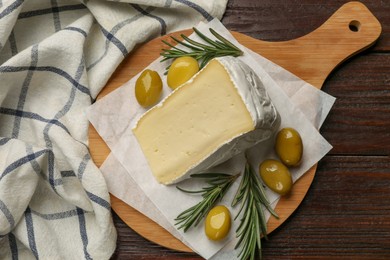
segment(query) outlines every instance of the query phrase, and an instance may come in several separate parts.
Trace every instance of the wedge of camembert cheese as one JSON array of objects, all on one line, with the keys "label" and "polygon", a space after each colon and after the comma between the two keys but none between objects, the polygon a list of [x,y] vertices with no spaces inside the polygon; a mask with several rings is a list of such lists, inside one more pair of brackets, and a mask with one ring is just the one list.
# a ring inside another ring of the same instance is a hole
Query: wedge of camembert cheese
[{"label": "wedge of camembert cheese", "polygon": [[141,116],[133,130],[135,136],[149,164],[151,170],[158,182],[166,185],[176,183],[187,178],[194,173],[198,173],[223,162],[237,154],[273,136],[280,124],[280,116],[271,101],[260,79],[248,65],[233,57],[220,57],[212,60],[191,79],[175,90],[160,103]]}]

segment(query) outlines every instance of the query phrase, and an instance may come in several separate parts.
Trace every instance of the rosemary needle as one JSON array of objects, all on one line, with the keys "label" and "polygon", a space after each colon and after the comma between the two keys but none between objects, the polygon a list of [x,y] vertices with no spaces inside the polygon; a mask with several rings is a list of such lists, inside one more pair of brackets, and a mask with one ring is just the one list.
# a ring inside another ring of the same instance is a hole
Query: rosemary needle
[{"label": "rosemary needle", "polygon": [[193,178],[201,178],[205,179],[208,186],[196,191],[185,190],[177,186],[178,189],[184,192],[188,193],[192,193],[201,194],[203,198],[200,202],[179,214],[175,221],[176,221],[175,225],[178,225],[178,229],[183,229],[185,233],[191,226],[197,226],[203,218],[216,203],[220,201],[237,178],[241,174],[232,175],[221,173],[203,173],[199,174],[194,174],[190,176]]},{"label": "rosemary needle", "polygon": [[[193,40],[183,34],[180,35],[183,40],[180,40],[176,38],[171,36],[171,39],[178,44],[188,48],[187,51],[179,48],[175,46],[164,40],[161,41],[171,49],[162,49],[161,56],[163,56],[162,62],[167,60],[185,56],[189,56],[194,58],[200,63],[199,67],[202,68],[212,59],[218,57],[226,56],[230,56],[237,57],[243,55],[243,52],[237,47],[225,38],[219,34],[211,28],[209,29],[211,33],[217,40],[213,40],[202,33],[194,27],[193,29],[196,34],[204,41],[204,43]],[[170,67],[168,65],[167,69]]]},{"label": "rosemary needle", "polygon": [[240,247],[240,251],[238,257],[243,260],[250,259],[255,259],[255,256],[257,249],[261,257],[261,236],[267,237],[267,223],[263,212],[263,208],[267,209],[274,217],[278,218],[278,216],[271,206],[266,196],[261,182],[249,163],[247,161],[245,168],[244,174],[236,194],[231,205],[234,206],[241,202],[241,206],[238,213],[235,218],[236,219],[241,215],[239,226],[236,231],[236,236],[238,239],[235,249]]}]

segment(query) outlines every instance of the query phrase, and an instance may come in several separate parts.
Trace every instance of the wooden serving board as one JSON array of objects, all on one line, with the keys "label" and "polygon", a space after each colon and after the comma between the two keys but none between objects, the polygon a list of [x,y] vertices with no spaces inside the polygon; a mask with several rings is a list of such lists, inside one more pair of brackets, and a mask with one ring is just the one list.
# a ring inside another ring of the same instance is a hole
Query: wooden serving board
[{"label": "wooden serving board", "polygon": [[[338,10],[321,26],[310,34],[293,40],[282,42],[267,42],[255,39],[236,32],[231,32],[240,43],[283,67],[314,86],[320,89],[325,80],[332,70],[346,59],[371,46],[378,38],[381,32],[381,25],[369,10],[362,4],[358,2],[351,2],[344,5]],[[111,197],[112,208],[125,223],[142,236],[149,240],[168,248],[190,252],[190,249],[157,224],[112,195]],[[158,57],[163,46],[162,39],[172,43],[168,35],[153,40],[139,47],[128,57],[122,62],[98,97],[101,98],[125,83],[137,74]],[[281,216],[279,220],[271,217],[268,223],[268,232],[271,232],[283,223],[301,203],[313,180],[317,166],[313,167],[295,183],[291,194],[287,197],[282,197],[276,207],[276,212]],[[99,167],[111,152],[94,128],[90,126],[89,136],[91,157]],[[182,33],[188,35],[193,31],[187,30],[181,32],[177,32],[170,35],[178,36]]]}]

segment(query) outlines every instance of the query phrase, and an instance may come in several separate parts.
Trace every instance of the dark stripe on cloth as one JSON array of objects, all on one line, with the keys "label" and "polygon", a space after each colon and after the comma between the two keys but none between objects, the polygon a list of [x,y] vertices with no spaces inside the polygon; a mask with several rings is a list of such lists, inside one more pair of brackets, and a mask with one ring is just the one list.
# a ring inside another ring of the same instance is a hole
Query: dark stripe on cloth
[{"label": "dark stripe on cloth", "polygon": [[56,32],[60,30],[61,30],[61,21],[60,21],[58,5],[56,0],[51,0],[53,18],[54,26]]},{"label": "dark stripe on cloth", "polygon": [[128,54],[126,47],[122,44],[122,42],[118,39],[111,33],[106,30],[102,27],[101,28],[103,35],[119,49],[122,53],[124,57]]},{"label": "dark stripe on cloth", "polygon": [[6,167],[0,177],[0,180],[6,176],[8,174],[19,167],[31,161],[48,152],[48,151],[49,150],[45,149],[35,153],[29,154],[17,160]]},{"label": "dark stripe on cloth", "polygon": [[0,138],[0,146],[3,145],[4,145],[9,141],[12,139],[10,138]]},{"label": "dark stripe on cloth", "polygon": [[63,29],[64,30],[75,31],[80,33],[81,34],[85,37],[87,37],[87,32],[86,32],[83,30],[79,28],[70,26]]},{"label": "dark stripe on cloth", "polygon": [[34,71],[41,71],[52,72],[66,79],[75,87],[82,92],[89,95],[91,97],[89,89],[78,82],[74,79],[66,72],[56,67],[48,66],[35,66],[37,67],[31,66],[16,66],[18,67],[12,66],[0,66],[0,72],[17,72],[29,70]]},{"label": "dark stripe on cloth", "polygon": [[11,233],[8,234],[8,239],[11,253],[12,257],[12,260],[16,260],[20,259],[18,257],[18,248],[15,236]]},{"label": "dark stripe on cloth", "polygon": [[33,220],[30,208],[28,206],[25,212],[25,219],[27,231],[28,240],[29,242],[29,246],[36,259],[39,259],[38,251],[37,251],[35,238],[34,229]]},{"label": "dark stripe on cloth", "polygon": [[46,214],[43,214],[39,212],[35,211],[31,211],[33,214],[38,216],[44,219],[49,220],[53,220],[64,219],[72,217],[78,215],[78,211],[75,209],[73,210],[71,210],[62,212]]},{"label": "dark stripe on cloth", "polygon": [[[74,171],[70,170],[68,171],[62,171],[60,172],[61,176],[61,178],[55,179],[53,180],[54,184],[54,186],[58,186],[63,185],[64,182],[63,179],[64,178],[76,177],[76,175]],[[55,189],[57,188],[53,187],[54,190],[57,190]]]},{"label": "dark stripe on cloth", "polygon": [[55,182],[54,173],[54,161],[55,157],[53,152],[49,150],[48,155],[48,163],[49,179],[49,183],[53,188],[56,193],[57,193]]},{"label": "dark stripe on cloth", "polygon": [[18,117],[27,118],[40,121],[43,122],[52,124],[60,127],[69,134],[70,134],[69,130],[66,128],[67,127],[57,120],[53,119],[48,119],[44,118],[38,114],[31,112],[27,112],[19,110],[12,109],[8,108],[0,107],[0,114],[4,114]]},{"label": "dark stripe on cloth", "polygon": [[13,30],[12,30],[8,39],[10,44],[11,52],[12,56],[14,56],[18,53],[18,49],[16,43],[15,35]]},{"label": "dark stripe on cloth", "polygon": [[188,6],[192,8],[201,14],[203,17],[207,19],[207,21],[211,21],[213,18],[207,11],[200,6],[192,2],[185,0],[175,0],[175,1],[183,4]]},{"label": "dark stripe on cloth", "polygon": [[152,10],[146,10],[142,9],[139,5],[135,4],[131,4],[132,7],[144,15],[155,19],[160,23],[161,27],[161,35],[165,35],[166,33],[166,29],[167,27],[165,21],[161,18],[157,16],[150,13],[151,11],[155,9],[154,7]]},{"label": "dark stripe on cloth", "polygon": [[89,154],[87,153],[83,158],[81,163],[80,164],[78,168],[77,175],[78,178],[81,179],[82,179],[84,173],[88,162],[89,162],[90,158]]},{"label": "dark stripe on cloth", "polygon": [[[23,82],[22,87],[20,91],[17,107],[17,110],[22,111],[26,100],[30,83],[33,76],[33,71],[28,71],[26,76]],[[38,62],[38,45],[34,45],[31,49],[31,59],[30,66],[36,66]],[[17,138],[19,134],[21,121],[21,117],[15,117],[14,122],[12,133],[12,138]]]},{"label": "dark stripe on cloth", "polygon": [[[32,167],[37,175],[43,177],[41,178],[49,182],[48,178],[41,168],[40,164],[35,160],[31,160],[30,162]],[[26,150],[27,154],[30,154],[34,152],[33,149],[34,148],[30,145],[26,145]],[[62,185],[62,178],[60,178],[54,181],[55,185],[55,186]],[[54,186],[53,189],[54,190],[56,190]]]},{"label": "dark stripe on cloth", "polygon": [[[114,35],[120,30],[126,26],[136,21],[143,16],[142,14],[138,14],[138,15],[133,16],[115,25],[110,31],[110,33]],[[98,58],[93,62],[88,65],[87,70],[88,71],[92,69],[94,67],[101,62],[108,53],[109,45],[110,41],[107,40],[105,46],[104,53]]]},{"label": "dark stripe on cloth", "polygon": [[77,207],[78,218],[79,220],[79,225],[80,233],[83,245],[83,249],[85,258],[89,260],[93,260],[92,259],[87,250],[88,242],[88,238],[86,229],[86,225],[84,211],[81,209]]},{"label": "dark stripe on cloth", "polygon": [[5,203],[0,199],[0,211],[3,212],[3,213],[10,225],[10,227],[12,230],[15,224],[15,221],[13,216],[11,212],[9,210]]},{"label": "dark stripe on cloth", "polygon": [[74,171],[70,170],[68,171],[61,171],[61,176],[64,177],[74,177],[76,176]]},{"label": "dark stripe on cloth", "polygon": [[[50,153],[48,157],[49,182],[55,192],[56,190],[56,186],[62,184],[62,179],[59,180],[55,178],[54,165],[54,160],[55,158],[53,153]],[[67,101],[61,110],[57,112],[55,116],[54,117],[55,120],[59,120],[61,118],[65,115],[66,115],[72,106],[76,95],[76,89],[72,87],[70,95]],[[53,124],[47,124],[45,127],[43,132],[46,145],[46,147],[50,149],[53,147],[52,144],[51,138],[49,132]],[[85,63],[83,58],[82,58],[77,69],[75,77],[75,81],[79,82],[83,74],[84,70],[84,65]]]},{"label": "dark stripe on cloth", "polygon": [[[22,19],[32,17],[41,15],[50,14],[53,12],[53,8],[45,8],[47,9],[43,9],[31,11],[21,12],[18,17],[18,19]],[[68,5],[64,6],[56,7],[55,11],[58,12],[70,11],[86,9],[86,7],[82,4],[79,4],[75,5]]]},{"label": "dark stripe on cloth", "polygon": [[77,170],[77,178],[82,179],[85,171],[85,169],[87,166],[87,164],[91,157],[90,158],[88,154],[86,154],[83,158],[83,159],[80,164],[78,169]]},{"label": "dark stripe on cloth", "polygon": [[111,206],[110,208],[110,203],[102,198],[88,191],[86,191],[87,195],[91,200],[92,201],[109,210],[110,210]]},{"label": "dark stripe on cloth", "polygon": [[16,1],[15,1],[10,5],[3,10],[0,14],[0,19],[4,17],[12,12],[18,8],[24,1],[22,0],[18,0]]}]

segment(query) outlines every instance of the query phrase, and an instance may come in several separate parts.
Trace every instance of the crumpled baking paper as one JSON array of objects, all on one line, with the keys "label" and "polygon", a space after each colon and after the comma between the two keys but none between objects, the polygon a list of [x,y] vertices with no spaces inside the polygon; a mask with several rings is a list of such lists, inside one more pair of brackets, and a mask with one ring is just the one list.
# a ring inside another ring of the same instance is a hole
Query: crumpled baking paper
[{"label": "crumpled baking paper", "polygon": [[[236,242],[234,231],[239,223],[235,221],[228,237],[221,242],[211,242],[205,237],[202,225],[191,229],[185,233],[175,228],[175,217],[182,211],[200,201],[200,196],[189,195],[178,190],[175,185],[167,186],[160,184],[154,179],[144,156],[131,130],[137,120],[146,110],[139,106],[134,96],[134,87],[138,74],[133,79],[92,105],[87,112],[88,118],[112,151],[101,167],[102,172],[106,179],[109,190],[112,194],[155,221],[203,257],[207,259],[237,259],[237,252],[233,249]],[[334,103],[335,99],[293,75],[279,66],[239,44],[224,26],[216,19],[207,24],[201,22],[197,27],[202,33],[211,36],[208,30],[211,27],[244,51],[244,55],[239,58],[249,65],[260,77],[282,118],[281,127],[292,127],[298,130],[302,136],[304,147],[304,152],[302,162],[300,166],[291,170],[295,182],[300,177],[315,164],[331,149],[331,145],[321,136],[317,129],[321,126]],[[273,151],[272,139],[267,144],[262,143],[248,150],[247,157],[252,166],[256,169],[263,159],[277,158]],[[243,172],[245,161],[245,154],[240,154],[211,170],[233,174]],[[239,183],[239,178],[220,203],[228,206],[233,216],[237,214],[238,207],[232,209],[230,205]],[[199,181],[188,180],[178,184],[182,187],[195,190],[203,186]],[[167,64],[162,62],[158,59],[148,66],[149,69],[159,71],[162,76]],[[266,193],[273,206],[276,206],[279,196],[267,188]],[[162,79],[164,83],[163,97],[167,96],[170,91],[166,84],[165,75]],[[190,37],[198,39],[195,34]]]}]

